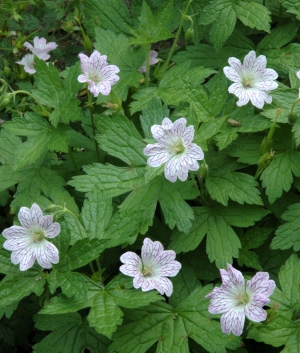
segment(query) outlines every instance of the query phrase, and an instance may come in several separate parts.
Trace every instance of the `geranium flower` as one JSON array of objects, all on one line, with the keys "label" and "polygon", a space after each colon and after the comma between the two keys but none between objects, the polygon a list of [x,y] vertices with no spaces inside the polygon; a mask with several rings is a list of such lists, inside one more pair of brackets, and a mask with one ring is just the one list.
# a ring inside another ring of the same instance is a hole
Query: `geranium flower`
[{"label": "geranium flower", "polygon": [[256,58],[256,53],[252,51],[245,56],[243,64],[236,58],[230,57],[228,61],[230,65],[223,68],[224,73],[228,79],[234,82],[228,89],[229,93],[234,93],[239,99],[236,105],[241,106],[246,105],[250,100],[253,105],[258,108],[263,108],[264,102],[268,103],[272,103],[272,98],[269,94],[270,91],[276,89],[279,85],[273,80],[277,79],[278,75],[273,69],[266,69],[267,60],[265,56],[261,55]]},{"label": "geranium flower", "polygon": [[186,118],[180,118],[173,123],[169,118],[164,118],[161,125],[153,125],[151,128],[152,136],[159,142],[155,144],[148,144],[144,150],[145,155],[151,157],[147,159],[148,166],[157,167],[166,162],[164,174],[165,174],[166,179],[174,183],[178,177],[183,182],[187,179],[189,170],[198,170],[199,166],[197,160],[201,160],[204,158],[204,154],[201,148],[192,142],[194,135],[194,127],[191,125],[186,127]]},{"label": "geranium flower", "polygon": [[133,252],[129,251],[122,255],[119,259],[125,264],[120,267],[120,271],[124,274],[133,277],[133,284],[134,288],[141,288],[143,292],[155,289],[159,291],[161,295],[165,294],[170,297],[174,289],[172,283],[166,276],[171,277],[176,276],[178,272],[181,268],[181,264],[175,260],[176,254],[173,250],[165,250],[162,244],[158,241],[152,241],[148,238],[145,238],[143,243],[141,255],[142,259]]},{"label": "geranium flower", "polygon": [[40,266],[47,269],[52,267],[51,263],[56,264],[59,262],[59,256],[58,249],[53,244],[46,240],[48,238],[55,238],[60,232],[60,224],[56,222],[53,222],[53,217],[49,215],[44,216],[39,206],[34,203],[30,209],[26,207],[21,207],[18,216],[21,226],[14,225],[9,228],[4,230],[2,234],[7,240],[4,242],[3,247],[8,250],[12,251],[11,260],[13,264],[20,264],[20,270],[24,271],[32,267],[36,259]]},{"label": "geranium flower", "polygon": [[24,67],[24,70],[28,73],[33,74],[37,71],[34,68],[34,55],[32,54],[26,54],[21,60],[21,61],[16,62],[17,64],[25,66]]},{"label": "geranium flower", "polygon": [[[150,52],[150,60],[149,64],[152,65],[156,64],[159,60],[157,59],[158,53],[156,51],[152,50]],[[144,62],[142,67],[137,71],[139,71],[143,73],[147,72],[146,71],[146,62]]]},{"label": "geranium flower", "polygon": [[80,61],[81,67],[83,74],[78,76],[78,81],[82,83],[87,82],[88,84],[88,88],[93,95],[96,97],[100,94],[107,95],[111,92],[111,86],[118,82],[119,78],[116,74],[120,71],[118,67],[114,65],[108,65],[106,55],[101,56],[98,51],[94,51],[91,55],[90,58],[83,54],[79,54]]},{"label": "geranium flower", "polygon": [[205,297],[211,299],[208,311],[213,314],[223,314],[221,318],[221,326],[223,333],[230,334],[231,330],[234,335],[238,336],[242,335],[245,318],[245,316],[250,320],[256,322],[264,321],[267,317],[267,312],[261,307],[270,302],[268,297],[272,294],[276,286],[274,281],[269,279],[269,274],[266,272],[258,272],[252,279],[247,281],[246,286],[242,273],[228,264],[227,267],[227,271],[223,269],[220,270],[222,281],[223,282],[221,288],[217,287]]},{"label": "geranium flower", "polygon": [[30,44],[32,43],[26,42],[25,41],[24,46],[28,49],[35,55],[39,58],[45,61],[46,60],[50,58],[50,55],[47,53],[49,52],[56,49],[58,45],[54,42],[49,42],[48,45],[45,38],[40,38],[36,36],[33,41],[34,45]]}]

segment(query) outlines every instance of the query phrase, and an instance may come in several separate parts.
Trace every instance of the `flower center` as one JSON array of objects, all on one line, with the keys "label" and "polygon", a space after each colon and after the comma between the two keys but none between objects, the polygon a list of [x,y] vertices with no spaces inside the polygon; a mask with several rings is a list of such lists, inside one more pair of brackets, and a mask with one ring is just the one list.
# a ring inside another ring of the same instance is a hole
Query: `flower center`
[{"label": "flower center", "polygon": [[235,300],[238,300],[240,304],[246,305],[249,301],[249,297],[245,292],[241,292],[243,293],[236,294],[235,298],[237,299]]},{"label": "flower center", "polygon": [[94,73],[90,75],[90,79],[94,82],[97,83],[101,82],[101,77],[96,73]]},{"label": "flower center", "polygon": [[253,86],[253,84],[254,78],[250,76],[251,77],[247,76],[249,77],[244,77],[242,81],[242,83],[243,87],[248,88],[252,88]]},{"label": "flower center", "polygon": [[177,142],[176,144],[171,147],[171,151],[172,151],[176,154],[183,153],[185,151],[185,147],[183,146],[182,142]]},{"label": "flower center", "polygon": [[148,278],[148,277],[152,277],[153,273],[152,275],[151,268],[149,267],[143,267],[142,273],[143,277]]},{"label": "flower center", "polygon": [[32,238],[34,243],[38,243],[42,241],[44,238],[44,232],[42,231],[33,231],[32,233],[33,237]]}]

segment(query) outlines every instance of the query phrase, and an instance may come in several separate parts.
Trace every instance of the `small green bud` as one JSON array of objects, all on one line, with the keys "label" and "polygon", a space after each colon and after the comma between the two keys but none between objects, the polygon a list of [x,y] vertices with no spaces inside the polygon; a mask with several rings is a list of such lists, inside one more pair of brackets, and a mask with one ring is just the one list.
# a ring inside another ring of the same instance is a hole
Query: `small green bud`
[{"label": "small green bud", "polygon": [[74,29],[72,20],[67,21],[63,22],[62,27],[63,30],[70,33],[73,32]]},{"label": "small green bud", "polygon": [[295,112],[291,112],[288,116],[288,122],[292,125],[296,122],[297,118],[297,114]]},{"label": "small green bud", "polygon": [[11,69],[7,66],[5,66],[3,70],[6,77],[9,78],[11,74]]},{"label": "small green bud", "polygon": [[93,47],[93,46],[92,42],[88,36],[82,33],[83,35],[83,44],[84,48],[88,51],[92,51]]},{"label": "small green bud", "polygon": [[191,28],[190,28],[186,30],[185,33],[185,38],[186,44],[192,43],[194,40],[194,30]]},{"label": "small green bud", "polygon": [[1,98],[0,105],[0,110],[4,109],[10,102],[10,99],[6,98],[2,100]]},{"label": "small green bud", "polygon": [[267,136],[265,136],[260,146],[260,155],[262,156],[266,154],[267,153],[269,153],[272,147],[272,140],[269,140]]},{"label": "small green bud", "polygon": [[208,168],[208,164],[207,166],[206,162],[203,162],[200,167],[198,173],[200,178],[204,178],[202,179],[206,178],[209,169]]}]

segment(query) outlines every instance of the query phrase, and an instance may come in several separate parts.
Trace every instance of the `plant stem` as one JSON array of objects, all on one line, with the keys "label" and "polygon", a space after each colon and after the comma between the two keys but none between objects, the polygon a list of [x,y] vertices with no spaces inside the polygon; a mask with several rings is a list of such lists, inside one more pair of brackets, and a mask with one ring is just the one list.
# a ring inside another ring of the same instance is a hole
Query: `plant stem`
[{"label": "plant stem", "polygon": [[150,44],[146,44],[148,45],[145,45],[146,57],[146,68],[145,83],[145,87],[148,88],[149,84],[149,79],[150,63]]},{"label": "plant stem", "polygon": [[88,101],[89,111],[90,109],[91,121],[92,127],[94,140],[95,144],[97,160],[100,164],[100,159],[98,143],[97,142],[95,139],[96,132],[93,115],[93,106],[92,102],[93,98],[91,94],[87,88]]},{"label": "plant stem", "polygon": [[99,258],[96,258],[96,262],[98,270],[99,271],[101,271],[101,266]]},{"label": "plant stem", "polygon": [[72,149],[69,145],[68,150],[68,152],[72,163],[76,173],[76,175],[79,175],[80,173],[79,169],[73,154]]},{"label": "plant stem", "polygon": [[296,99],[293,105],[291,111],[291,115],[293,112],[294,108],[297,103],[299,103],[300,99],[300,97]]},{"label": "plant stem", "polygon": [[16,91],[13,91],[14,96],[15,95],[19,93],[27,94],[29,96],[33,98],[33,99],[36,103],[42,110],[45,115],[45,116],[49,116],[50,114],[43,106],[42,104],[38,102],[34,96],[30,93],[26,91],[20,90]]},{"label": "plant stem", "polygon": [[92,273],[95,273],[96,272],[92,263],[93,262],[89,262],[90,270],[91,268]]},{"label": "plant stem", "polygon": [[175,50],[180,34],[182,29],[186,14],[187,14],[189,7],[193,0],[189,0],[182,15],[180,24],[174,41],[170,51],[167,59],[160,73],[160,79],[162,78],[165,72],[166,71],[173,54]]}]

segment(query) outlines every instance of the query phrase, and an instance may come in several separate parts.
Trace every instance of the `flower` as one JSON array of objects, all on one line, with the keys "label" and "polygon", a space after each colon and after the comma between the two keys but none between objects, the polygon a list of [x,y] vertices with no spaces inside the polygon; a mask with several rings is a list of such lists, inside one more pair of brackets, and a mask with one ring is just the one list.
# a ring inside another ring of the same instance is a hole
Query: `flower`
[{"label": "flower", "polygon": [[32,267],[36,259],[40,266],[47,269],[52,267],[51,263],[57,264],[59,261],[58,249],[53,244],[46,240],[46,238],[55,238],[60,232],[60,224],[56,222],[53,222],[53,217],[49,215],[44,216],[39,206],[34,203],[30,209],[22,206],[17,216],[22,226],[12,226],[9,228],[4,230],[2,234],[7,240],[4,242],[3,247],[8,250],[12,251],[11,260],[13,264],[20,264],[20,270],[24,271]]},{"label": "flower", "polygon": [[279,85],[273,80],[277,79],[278,75],[273,69],[266,69],[267,60],[265,56],[261,55],[256,58],[256,53],[252,51],[245,56],[243,64],[236,58],[230,57],[228,61],[230,65],[223,68],[224,73],[228,79],[234,82],[228,89],[229,93],[234,93],[239,99],[236,105],[241,106],[246,105],[250,100],[253,105],[258,108],[263,108],[264,102],[268,103],[272,103],[272,98],[268,93],[272,90],[276,89]]},{"label": "flower", "polygon": [[118,67],[114,65],[108,65],[106,55],[101,56],[98,51],[94,51],[91,55],[90,58],[83,54],[79,54],[80,61],[81,67],[83,74],[78,76],[78,81],[82,83],[87,82],[88,84],[88,88],[93,95],[96,97],[100,94],[107,95],[111,92],[111,86],[118,82],[119,78],[116,74],[120,71]]},{"label": "flower", "polygon": [[[155,58],[159,55],[158,54],[156,51],[152,50],[150,52],[150,60],[149,65],[153,65],[157,63],[159,60]],[[147,72],[146,71],[146,62],[144,62],[142,67],[137,71],[139,71],[143,73]]]},{"label": "flower", "polygon": [[28,73],[33,74],[37,71],[34,68],[34,55],[32,54],[26,54],[22,59],[21,61],[16,62],[17,64],[25,66],[24,67],[24,70]]},{"label": "flower", "polygon": [[220,270],[222,281],[223,282],[221,288],[217,287],[205,297],[211,299],[208,311],[213,314],[223,314],[221,318],[221,327],[223,332],[229,334],[231,330],[235,336],[240,336],[242,333],[245,319],[245,315],[250,320],[256,322],[264,321],[266,319],[267,315],[266,311],[261,308],[270,301],[268,297],[273,293],[276,285],[274,281],[269,279],[269,274],[266,272],[258,272],[252,279],[247,281],[246,286],[242,273],[228,264],[227,267],[227,271],[223,269]]},{"label": "flower", "polygon": [[140,288],[141,286],[142,291],[148,291],[154,289],[158,290],[163,296],[164,292],[167,296],[171,296],[173,289],[172,283],[166,276],[171,277],[176,276],[178,272],[181,268],[181,264],[175,260],[176,253],[172,250],[165,250],[162,244],[158,241],[152,241],[148,238],[145,238],[143,244],[141,258],[133,252],[129,251],[122,255],[119,259],[125,264],[120,267],[120,271],[124,274],[133,277],[133,284],[134,288]]},{"label": "flower", "polygon": [[169,118],[164,118],[161,125],[153,125],[151,128],[152,136],[159,142],[155,144],[148,144],[144,150],[144,154],[151,157],[147,160],[148,166],[157,167],[166,162],[164,175],[171,183],[176,181],[177,177],[182,181],[187,180],[189,170],[198,170],[199,166],[197,160],[201,160],[204,158],[204,154],[201,148],[192,142],[194,135],[194,127],[191,125],[186,127],[186,118],[180,118],[173,123]]},{"label": "flower", "polygon": [[35,55],[39,58],[45,61],[46,60],[50,58],[50,56],[48,52],[56,49],[58,45],[54,42],[50,42],[47,44],[45,38],[40,38],[36,36],[33,41],[34,41],[34,45],[30,44],[30,43],[25,41],[24,46],[28,49]]}]

